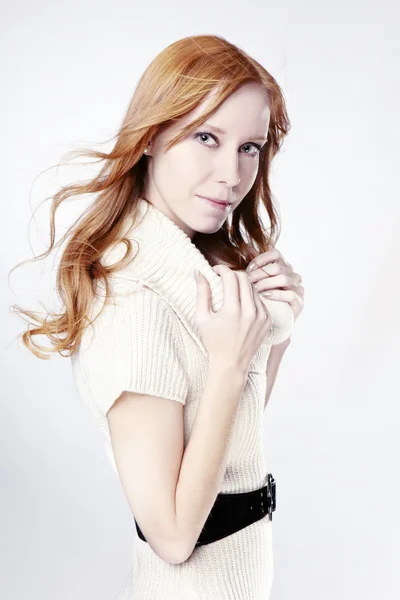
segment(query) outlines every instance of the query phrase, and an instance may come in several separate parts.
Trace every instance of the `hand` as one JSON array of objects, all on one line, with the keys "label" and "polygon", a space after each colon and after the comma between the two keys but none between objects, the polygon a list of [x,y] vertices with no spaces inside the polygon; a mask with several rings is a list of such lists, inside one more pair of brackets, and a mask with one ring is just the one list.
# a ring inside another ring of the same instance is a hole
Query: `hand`
[{"label": "hand", "polygon": [[[272,300],[285,301],[290,305],[293,311],[295,321],[303,310],[304,302],[304,288],[301,284],[302,280],[301,276],[293,271],[292,265],[286,260],[276,248],[254,257],[246,268],[250,281],[255,284],[255,289],[262,295]],[[254,269],[250,271],[251,265],[255,265]],[[265,294],[266,291],[271,294]]]}]

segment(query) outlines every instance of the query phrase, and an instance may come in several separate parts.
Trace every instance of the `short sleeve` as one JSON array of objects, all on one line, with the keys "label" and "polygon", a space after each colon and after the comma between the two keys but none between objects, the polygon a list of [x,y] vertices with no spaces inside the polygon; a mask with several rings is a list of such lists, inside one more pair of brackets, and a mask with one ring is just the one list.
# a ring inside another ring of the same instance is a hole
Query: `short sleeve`
[{"label": "short sleeve", "polygon": [[[80,345],[71,358],[74,379],[80,396],[96,418],[106,438],[111,439],[106,414],[120,394],[125,390],[145,394],[153,395],[176,401],[185,405],[188,392],[188,374],[185,354],[178,319],[168,302],[149,288],[142,287],[135,292],[114,298],[104,308],[93,324],[85,329]],[[95,316],[99,312],[96,308]]]}]

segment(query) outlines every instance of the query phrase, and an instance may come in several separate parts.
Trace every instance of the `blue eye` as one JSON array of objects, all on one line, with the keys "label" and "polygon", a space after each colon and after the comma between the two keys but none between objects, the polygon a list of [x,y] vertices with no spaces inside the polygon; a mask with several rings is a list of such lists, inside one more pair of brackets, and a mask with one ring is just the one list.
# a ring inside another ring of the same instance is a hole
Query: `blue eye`
[{"label": "blue eye", "polygon": [[[213,138],[215,142],[217,140],[216,136],[210,132],[203,131],[205,132],[199,132],[195,133],[193,137],[196,139],[200,138],[202,136],[209,136]],[[206,143],[202,141],[201,143],[204,145],[208,146],[208,144],[204,144]]]},{"label": "blue eye", "polygon": [[[193,135],[194,139],[198,139],[202,136],[209,136],[215,140],[213,141],[217,141],[218,138],[212,133],[208,131],[201,131],[203,132],[198,132]],[[243,147],[248,146],[252,146],[256,148],[256,155],[248,153],[250,152],[245,152],[245,154],[249,154],[250,156],[254,156],[259,154],[261,150],[261,146],[259,144],[253,143],[248,143],[243,145]],[[199,141],[205,146],[211,148],[211,149],[217,147],[215,146],[211,146],[203,141]]]}]

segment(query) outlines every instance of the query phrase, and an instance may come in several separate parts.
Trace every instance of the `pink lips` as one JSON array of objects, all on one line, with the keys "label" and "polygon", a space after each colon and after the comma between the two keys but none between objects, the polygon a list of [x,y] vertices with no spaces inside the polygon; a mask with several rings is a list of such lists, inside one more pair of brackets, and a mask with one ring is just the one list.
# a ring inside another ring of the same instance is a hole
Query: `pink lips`
[{"label": "pink lips", "polygon": [[229,202],[222,201],[209,198],[208,199],[210,200],[217,203],[225,206],[229,204]]},{"label": "pink lips", "polygon": [[229,205],[231,203],[227,201],[223,201],[216,199],[199,195],[199,197],[209,201],[220,205],[225,207]]}]

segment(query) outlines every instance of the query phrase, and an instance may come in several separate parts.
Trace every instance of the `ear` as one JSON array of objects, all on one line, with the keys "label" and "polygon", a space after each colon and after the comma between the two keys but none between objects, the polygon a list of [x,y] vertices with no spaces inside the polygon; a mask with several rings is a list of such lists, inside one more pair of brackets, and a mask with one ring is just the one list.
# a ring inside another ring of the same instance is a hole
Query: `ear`
[{"label": "ear", "polygon": [[151,140],[148,144],[148,145],[144,151],[144,155],[148,156],[152,156],[152,149]]}]

